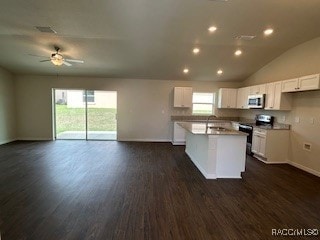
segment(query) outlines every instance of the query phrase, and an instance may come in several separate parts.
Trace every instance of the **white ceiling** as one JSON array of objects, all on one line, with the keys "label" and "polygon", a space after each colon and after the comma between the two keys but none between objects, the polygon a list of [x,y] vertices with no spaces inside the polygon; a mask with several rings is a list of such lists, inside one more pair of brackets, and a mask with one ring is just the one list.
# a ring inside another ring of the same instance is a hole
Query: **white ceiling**
[{"label": "white ceiling", "polygon": [[[22,0],[1,0],[0,15],[0,65],[13,73],[30,74],[55,74],[81,76],[94,76],[124,78],[167,79],[183,79],[217,81],[243,80],[275,58],[296,45],[320,36],[320,0],[230,0],[226,2],[203,0],[81,0],[74,1]],[[85,64],[75,64],[71,67],[55,67],[50,62],[40,63],[43,58],[29,55],[49,56],[54,50],[53,45],[59,46],[64,57],[84,60]],[[58,34],[40,33],[34,26],[51,26]],[[257,35],[253,41],[239,41],[234,38],[239,35]],[[263,37],[263,30],[270,26],[276,30],[271,37]],[[211,25],[216,25],[219,29],[210,35],[206,29]],[[197,45],[201,50],[200,55],[194,56],[191,49]],[[235,57],[233,53],[238,47],[244,51],[241,57]],[[191,70],[187,77],[181,71],[186,66]],[[223,76],[217,76],[216,72],[219,67],[224,70]]]}]

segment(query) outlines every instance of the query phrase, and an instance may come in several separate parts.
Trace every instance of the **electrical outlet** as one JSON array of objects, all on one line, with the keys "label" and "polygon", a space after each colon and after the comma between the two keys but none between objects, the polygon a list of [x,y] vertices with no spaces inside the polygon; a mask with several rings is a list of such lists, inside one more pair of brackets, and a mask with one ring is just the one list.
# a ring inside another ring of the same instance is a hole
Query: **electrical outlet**
[{"label": "electrical outlet", "polygon": [[295,117],[295,123],[299,123],[300,121],[300,117]]},{"label": "electrical outlet", "polygon": [[303,149],[307,151],[311,151],[312,145],[309,143],[304,143],[303,145]]}]

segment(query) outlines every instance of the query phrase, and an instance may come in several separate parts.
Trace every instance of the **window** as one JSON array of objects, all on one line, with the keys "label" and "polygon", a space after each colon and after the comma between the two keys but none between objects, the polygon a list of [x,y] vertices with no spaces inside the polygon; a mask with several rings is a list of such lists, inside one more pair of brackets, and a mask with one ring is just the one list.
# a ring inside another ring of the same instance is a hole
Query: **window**
[{"label": "window", "polygon": [[195,114],[207,115],[214,114],[215,94],[213,93],[205,93],[193,92],[193,98],[192,103],[193,101],[193,106],[192,113]]},{"label": "window", "polygon": [[[94,103],[95,101],[95,99],[94,90],[86,90],[88,91],[83,91],[83,102],[86,102],[86,96],[87,98],[87,103]],[[86,94],[87,92],[87,96]]]}]

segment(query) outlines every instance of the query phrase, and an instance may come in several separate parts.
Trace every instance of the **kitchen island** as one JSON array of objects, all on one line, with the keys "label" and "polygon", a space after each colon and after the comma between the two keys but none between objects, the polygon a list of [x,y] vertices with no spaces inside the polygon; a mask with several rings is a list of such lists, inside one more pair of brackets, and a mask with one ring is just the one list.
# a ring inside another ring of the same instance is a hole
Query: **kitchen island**
[{"label": "kitchen island", "polygon": [[237,131],[230,128],[218,127],[213,124],[186,122],[182,122],[178,124],[186,130],[186,152],[192,161],[204,176],[206,179],[229,178],[241,178],[241,172],[245,172],[246,148],[246,142],[247,134],[242,132]]}]

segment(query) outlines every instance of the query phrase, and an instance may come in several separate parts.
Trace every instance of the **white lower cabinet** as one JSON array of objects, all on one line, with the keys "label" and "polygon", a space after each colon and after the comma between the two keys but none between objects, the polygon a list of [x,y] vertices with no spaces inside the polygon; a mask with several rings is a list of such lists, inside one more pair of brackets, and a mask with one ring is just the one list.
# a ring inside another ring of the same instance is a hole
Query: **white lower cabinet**
[{"label": "white lower cabinet", "polygon": [[260,156],[265,157],[266,151],[265,153],[266,147],[266,132],[264,131],[258,130],[254,130],[253,134],[252,145],[252,152]]},{"label": "white lower cabinet", "polygon": [[186,133],[184,128],[182,128],[178,123],[180,122],[174,122],[173,127],[173,135],[172,144],[175,145],[185,145],[186,139]]},{"label": "white lower cabinet", "polygon": [[269,130],[257,128],[254,128],[253,132],[252,145],[252,151],[254,154],[254,156],[266,163],[283,163],[287,162],[288,147],[289,137],[289,130]]}]

